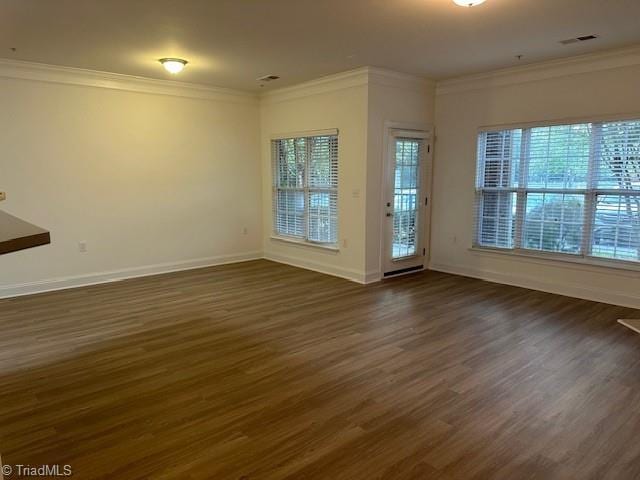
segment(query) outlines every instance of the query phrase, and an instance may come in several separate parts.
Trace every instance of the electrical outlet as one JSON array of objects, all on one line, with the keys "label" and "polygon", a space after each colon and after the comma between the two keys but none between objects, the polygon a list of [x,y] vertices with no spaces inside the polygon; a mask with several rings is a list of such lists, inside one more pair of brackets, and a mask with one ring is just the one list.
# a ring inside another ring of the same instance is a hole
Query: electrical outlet
[{"label": "electrical outlet", "polygon": [[6,200],[6,192],[0,192],[0,201],[2,201]]},{"label": "electrical outlet", "polygon": [[81,253],[86,253],[87,251],[87,242],[85,241],[82,241],[78,242],[78,251]]}]

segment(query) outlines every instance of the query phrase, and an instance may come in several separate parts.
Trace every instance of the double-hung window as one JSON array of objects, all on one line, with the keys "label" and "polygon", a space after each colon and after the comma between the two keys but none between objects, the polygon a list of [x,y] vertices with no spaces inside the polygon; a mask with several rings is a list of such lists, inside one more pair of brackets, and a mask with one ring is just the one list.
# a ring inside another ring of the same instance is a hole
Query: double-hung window
[{"label": "double-hung window", "polygon": [[276,236],[290,238],[294,240],[334,247],[337,243],[338,209],[338,140],[337,131],[308,136],[299,136],[272,140],[273,178],[273,223]]},{"label": "double-hung window", "polygon": [[587,260],[605,259],[640,263],[640,120],[596,122],[562,125],[552,125],[484,131],[479,134],[475,208],[476,214],[474,246],[527,253],[551,253],[583,258]]}]

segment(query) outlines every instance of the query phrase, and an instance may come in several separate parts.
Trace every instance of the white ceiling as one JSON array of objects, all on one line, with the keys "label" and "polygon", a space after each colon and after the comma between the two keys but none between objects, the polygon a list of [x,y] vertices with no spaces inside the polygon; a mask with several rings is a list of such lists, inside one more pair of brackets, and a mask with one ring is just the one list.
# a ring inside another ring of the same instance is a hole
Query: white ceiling
[{"label": "white ceiling", "polygon": [[[366,65],[383,67],[438,79],[630,45],[640,43],[640,0],[487,0],[485,4],[472,8],[457,7],[451,0],[0,0],[0,57],[157,78],[163,78],[249,90],[260,89],[255,79],[269,73],[283,77],[265,88],[281,87]],[[163,71],[156,59],[170,56],[184,57],[191,63],[179,76],[173,77]],[[567,46],[559,45],[559,40],[596,33],[601,37],[591,42]],[[525,55],[519,62],[515,55]]]}]

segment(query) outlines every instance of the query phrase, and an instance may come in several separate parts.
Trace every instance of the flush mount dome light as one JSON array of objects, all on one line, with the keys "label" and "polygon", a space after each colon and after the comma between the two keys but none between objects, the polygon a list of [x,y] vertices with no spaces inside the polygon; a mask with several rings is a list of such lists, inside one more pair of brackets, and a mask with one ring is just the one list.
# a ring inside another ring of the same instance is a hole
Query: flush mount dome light
[{"label": "flush mount dome light", "polygon": [[471,7],[479,5],[485,2],[487,0],[453,0],[456,5],[467,7]]},{"label": "flush mount dome light", "polygon": [[188,62],[186,60],[177,58],[163,58],[159,60],[159,61],[168,72],[172,74],[176,74],[182,71]]}]

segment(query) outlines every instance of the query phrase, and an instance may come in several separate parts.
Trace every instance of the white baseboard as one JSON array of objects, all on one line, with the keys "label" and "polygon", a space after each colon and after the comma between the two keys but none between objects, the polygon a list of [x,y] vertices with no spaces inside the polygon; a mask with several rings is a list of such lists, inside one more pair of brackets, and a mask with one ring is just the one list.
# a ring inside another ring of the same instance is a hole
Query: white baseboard
[{"label": "white baseboard", "polygon": [[540,280],[536,278],[507,274],[500,272],[482,270],[459,266],[433,263],[428,268],[432,270],[479,279],[487,281],[567,296],[637,309],[640,309],[640,297],[633,296],[575,285],[556,282],[549,280]]},{"label": "white baseboard", "polygon": [[383,276],[381,271],[372,271],[366,272],[364,280],[364,284],[369,284],[379,282],[381,281]]},{"label": "white baseboard", "polygon": [[27,283],[0,286],[0,299],[73,288],[119,281],[128,279],[201,268],[218,265],[243,262],[262,258],[262,252],[255,251],[236,254],[221,255],[217,256],[151,265],[73,276],[62,277]]},{"label": "white baseboard", "polygon": [[346,279],[362,284],[372,283],[378,281],[380,276],[379,272],[374,272],[364,273],[356,270],[348,269],[331,265],[291,256],[271,253],[265,253],[264,258],[268,260],[322,273]]},{"label": "white baseboard", "polygon": [[[158,264],[75,276],[62,277],[27,283],[0,286],[0,299],[119,281],[128,279],[234,263],[256,260],[261,258],[342,278],[362,284],[374,283],[380,281],[382,275],[377,271],[363,273],[358,271],[283,255],[255,251],[249,252]],[[627,307],[640,310],[640,298],[628,295],[549,281],[543,281],[529,277],[516,276],[494,271],[481,270],[458,266],[433,263],[428,267],[431,270],[480,279],[492,282],[536,290]]]}]

